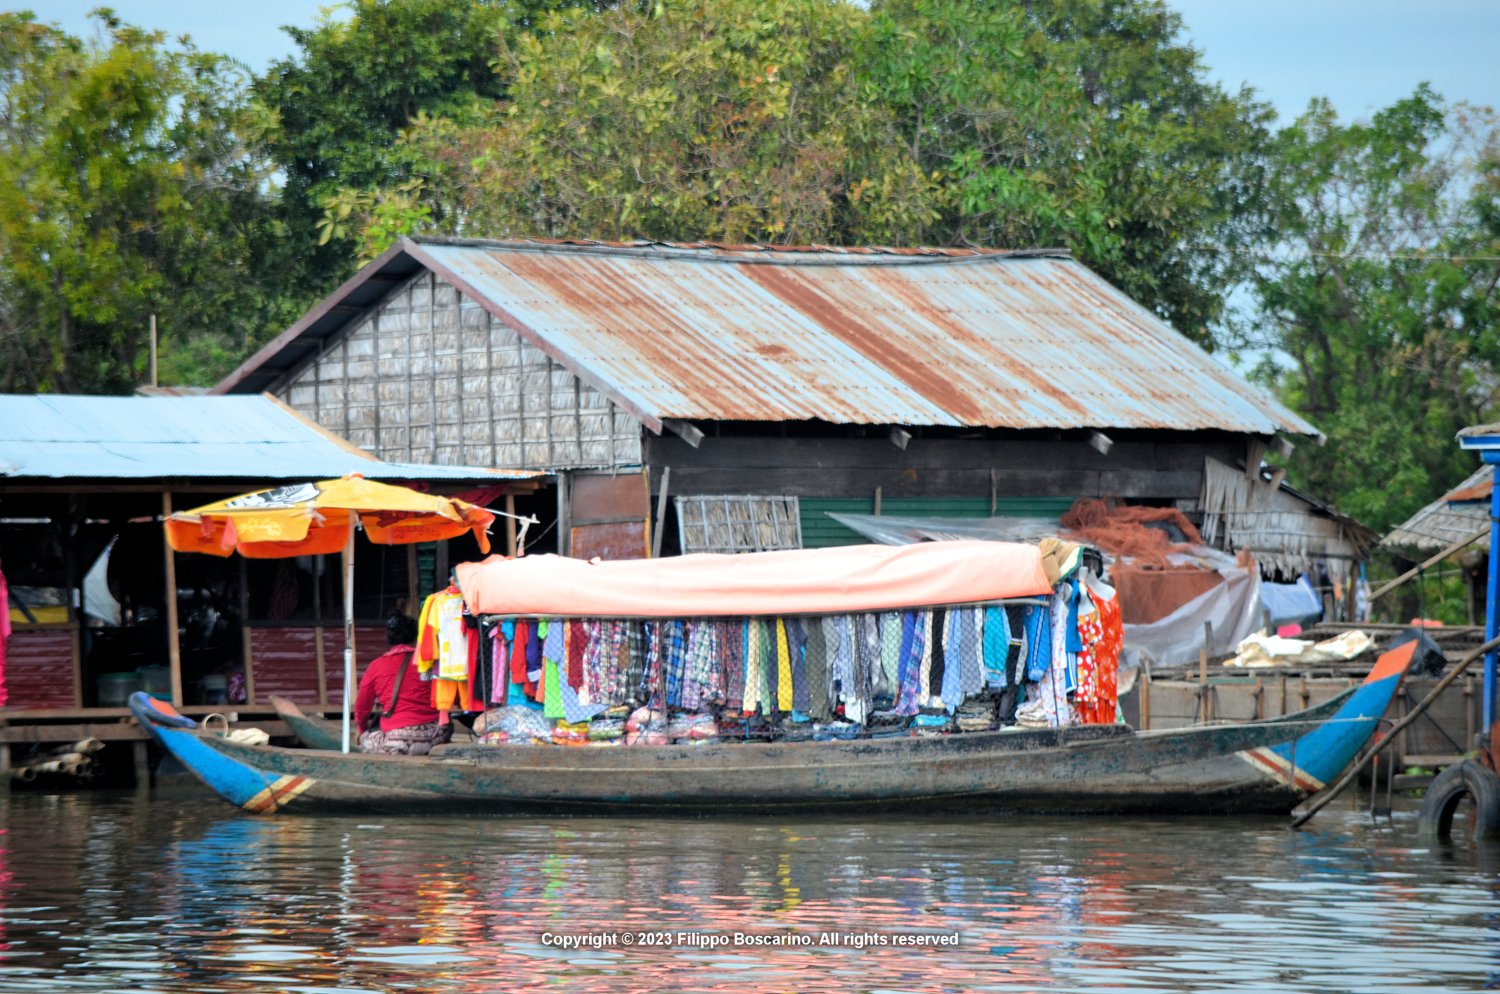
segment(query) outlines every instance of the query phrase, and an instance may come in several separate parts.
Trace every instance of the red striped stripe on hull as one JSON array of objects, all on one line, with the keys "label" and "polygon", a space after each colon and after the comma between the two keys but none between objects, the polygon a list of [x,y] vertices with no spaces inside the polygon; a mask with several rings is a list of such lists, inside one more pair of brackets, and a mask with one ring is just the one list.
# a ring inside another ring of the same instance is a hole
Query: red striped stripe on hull
[{"label": "red striped stripe on hull", "polygon": [[1259,748],[1240,752],[1236,754],[1259,770],[1271,776],[1279,782],[1291,785],[1308,794],[1314,793],[1323,788],[1324,783],[1303,770],[1294,767],[1289,760],[1268,748]]}]

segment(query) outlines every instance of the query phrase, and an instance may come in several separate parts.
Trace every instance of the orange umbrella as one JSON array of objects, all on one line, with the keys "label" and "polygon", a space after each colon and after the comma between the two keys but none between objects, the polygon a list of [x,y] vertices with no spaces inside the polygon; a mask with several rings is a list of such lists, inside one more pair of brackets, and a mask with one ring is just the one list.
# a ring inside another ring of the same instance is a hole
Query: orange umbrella
[{"label": "orange umbrella", "polygon": [[408,488],[379,483],[354,474],[335,480],[288,485],[250,493],[171,515],[166,521],[167,538],[173,550],[227,556],[236,551],[249,558],[276,558],[343,552],[345,576],[345,660],[343,750],[350,751],[350,719],[354,677],[353,608],[353,539],[357,523],[373,543],[396,544],[442,540],[472,532],[484,554],[490,551],[487,529],[496,516],[484,508],[456,499],[419,493]]}]

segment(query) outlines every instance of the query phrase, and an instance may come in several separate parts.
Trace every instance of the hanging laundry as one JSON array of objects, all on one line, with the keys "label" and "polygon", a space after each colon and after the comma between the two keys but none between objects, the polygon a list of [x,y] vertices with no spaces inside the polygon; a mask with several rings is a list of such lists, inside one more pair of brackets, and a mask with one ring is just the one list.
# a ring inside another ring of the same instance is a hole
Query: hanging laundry
[{"label": "hanging laundry", "polygon": [[822,619],[810,619],[805,627],[806,641],[805,648],[808,697],[807,711],[816,721],[827,721],[832,715],[832,709],[829,682],[828,647],[827,634]]},{"label": "hanging laundry", "polygon": [[1011,636],[1007,610],[1003,607],[996,605],[984,609],[982,646],[985,676],[985,682],[988,687],[999,689],[1009,686],[1008,663]]},{"label": "hanging laundry", "polygon": [[901,716],[915,715],[919,709],[918,700],[921,690],[921,675],[922,663],[925,653],[925,633],[923,620],[916,611],[904,611],[902,615],[902,638],[898,693],[894,710]]},{"label": "hanging laundry", "polygon": [[802,622],[796,617],[784,619],[790,663],[789,673],[792,690],[791,709],[806,714],[809,709],[810,695],[807,680],[806,652],[807,638]]}]

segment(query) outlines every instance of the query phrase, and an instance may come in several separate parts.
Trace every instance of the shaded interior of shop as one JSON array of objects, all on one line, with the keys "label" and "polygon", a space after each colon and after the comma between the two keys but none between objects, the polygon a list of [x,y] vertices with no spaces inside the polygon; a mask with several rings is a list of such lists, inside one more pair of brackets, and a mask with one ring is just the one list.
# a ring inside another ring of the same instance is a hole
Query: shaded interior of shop
[{"label": "shaded interior of shop", "polygon": [[[142,689],[192,712],[234,705],[265,709],[273,693],[313,708],[338,708],[342,700],[343,578],[339,555],[260,560],[167,552],[160,516],[170,507],[195,507],[245,490],[176,492],[166,504],[161,492],[62,492],[58,489],[0,493],[0,568],[7,582],[12,630],[4,662],[7,718],[123,716],[128,694]],[[385,620],[394,612],[417,613],[422,598],[448,584],[452,564],[483,558],[474,537],[408,546],[375,545],[361,536],[356,540],[354,594],[356,659],[362,665],[386,649]],[[555,497],[521,494],[508,505],[528,514],[534,508],[555,519]],[[542,524],[528,529],[528,551],[548,551],[549,528]],[[492,530],[493,551],[506,552],[508,531],[501,517]]]}]

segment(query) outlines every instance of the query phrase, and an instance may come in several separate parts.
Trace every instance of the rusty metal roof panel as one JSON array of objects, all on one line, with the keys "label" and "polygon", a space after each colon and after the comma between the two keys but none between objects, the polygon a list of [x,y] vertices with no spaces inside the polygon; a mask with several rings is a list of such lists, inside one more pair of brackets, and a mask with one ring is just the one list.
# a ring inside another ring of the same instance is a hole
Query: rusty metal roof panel
[{"label": "rusty metal roof panel", "polygon": [[341,295],[367,293],[366,278],[424,264],[653,428],[665,419],[758,421],[819,420],[836,423],[1029,428],[1154,428],[1318,435],[1317,431],[1076,261],[1055,250],[769,248],[704,244],[519,242],[405,239],[216,388],[216,393],[263,389],[308,353],[300,337],[324,335]]},{"label": "rusty metal roof panel", "polygon": [[1079,263],[1059,254],[942,250],[788,251],[759,248],[644,244],[616,246],[414,240],[409,249],[569,366],[654,419],[782,420],[1028,428],[1164,428],[1317,435],[1317,431]]}]

